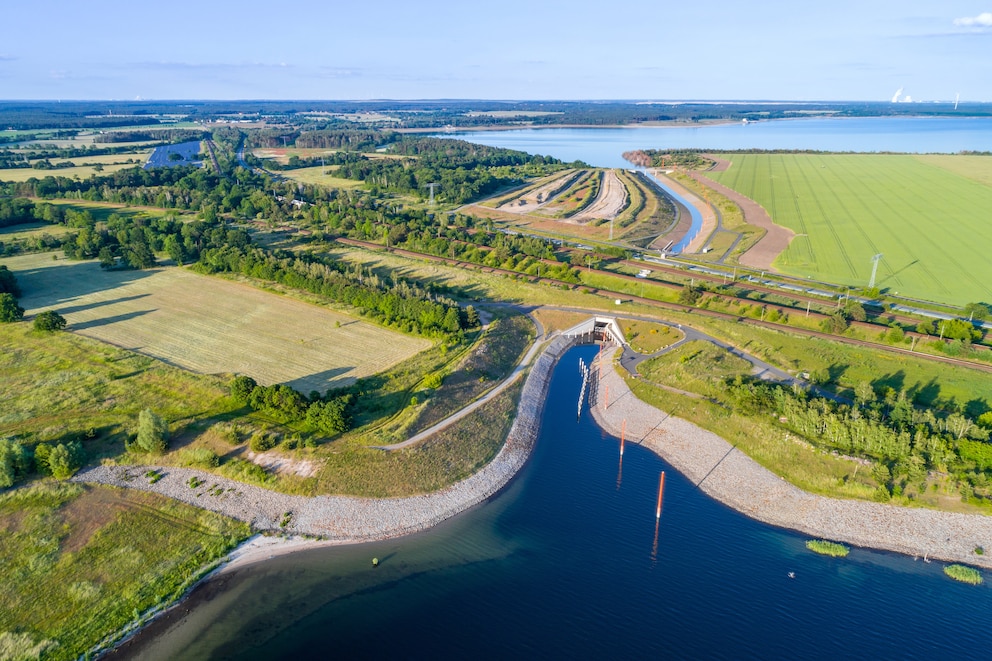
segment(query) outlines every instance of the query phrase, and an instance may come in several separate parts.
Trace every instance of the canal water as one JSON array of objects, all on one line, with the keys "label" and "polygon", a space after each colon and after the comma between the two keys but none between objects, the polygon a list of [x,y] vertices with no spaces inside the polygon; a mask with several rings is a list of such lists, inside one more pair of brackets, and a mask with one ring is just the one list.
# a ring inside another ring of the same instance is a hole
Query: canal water
[{"label": "canal water", "polygon": [[[587,345],[569,350],[554,372],[540,436],[532,459],[502,495],[426,533],[386,542],[297,553],[234,572],[198,588],[172,620],[150,627],[114,656],[163,659],[505,659],[509,658],[832,659],[847,657],[881,659],[987,659],[992,639],[986,616],[992,611],[992,589],[955,583],[943,576],[941,563],[855,548],[847,559],[824,558],[806,550],[803,536],[752,521],[709,498],[656,456],[628,439],[621,472],[617,439],[603,433],[586,411],[576,420],[575,407],[580,385],[579,357],[589,363],[597,348]],[[664,506],[656,536],[656,495],[660,471],[666,471]]]}]

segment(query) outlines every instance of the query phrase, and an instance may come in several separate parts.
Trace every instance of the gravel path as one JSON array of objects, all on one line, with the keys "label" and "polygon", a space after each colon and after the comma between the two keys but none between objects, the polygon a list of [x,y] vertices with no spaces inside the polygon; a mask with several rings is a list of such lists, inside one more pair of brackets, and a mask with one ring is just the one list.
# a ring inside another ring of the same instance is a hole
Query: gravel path
[{"label": "gravel path", "polygon": [[636,398],[613,367],[613,352],[606,352],[600,393],[608,386],[611,395],[608,408],[604,409],[604,402],[593,400],[593,414],[600,426],[617,437],[625,419],[627,439],[649,448],[715,499],[754,519],[811,535],[854,545],[992,568],[992,556],[978,556],[973,552],[977,545],[992,550],[992,517],[895,506],[863,501],[833,499],[804,492],[761,466],[718,436],[682,419],[672,417]]},{"label": "gravel path", "polygon": [[[476,474],[441,491],[412,497],[381,499],[334,496],[303,497],[284,494],[220,477],[208,472],[186,468],[146,466],[99,466],[78,473],[72,481],[105,484],[154,492],[250,523],[255,530],[269,530],[298,535],[309,535],[340,542],[356,542],[386,539],[426,529],[487,499],[502,489],[522,467],[530,455],[537,437],[550,376],[559,357],[574,341],[558,336],[535,361],[524,385],[516,417],[505,443],[492,461]],[[164,476],[153,484],[143,475],[152,468]],[[203,482],[195,488],[188,486],[193,477]],[[291,514],[286,525],[280,526],[287,512]]]}]

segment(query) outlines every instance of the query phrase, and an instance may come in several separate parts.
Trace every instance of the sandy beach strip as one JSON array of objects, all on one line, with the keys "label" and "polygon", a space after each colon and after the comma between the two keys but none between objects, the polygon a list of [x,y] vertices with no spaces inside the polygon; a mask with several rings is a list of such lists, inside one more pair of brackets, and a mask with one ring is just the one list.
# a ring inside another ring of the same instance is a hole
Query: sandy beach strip
[{"label": "sandy beach strip", "polygon": [[611,397],[608,408],[603,401],[591,400],[593,416],[604,430],[618,437],[626,420],[626,439],[650,449],[684,475],[711,497],[756,520],[809,535],[859,546],[992,568],[992,557],[974,554],[975,547],[992,548],[992,517],[904,507],[864,501],[834,499],[805,492],[763,467],[720,437],[689,422],[669,415],[637,399],[614,368],[611,353],[604,355],[600,393],[608,387]]}]

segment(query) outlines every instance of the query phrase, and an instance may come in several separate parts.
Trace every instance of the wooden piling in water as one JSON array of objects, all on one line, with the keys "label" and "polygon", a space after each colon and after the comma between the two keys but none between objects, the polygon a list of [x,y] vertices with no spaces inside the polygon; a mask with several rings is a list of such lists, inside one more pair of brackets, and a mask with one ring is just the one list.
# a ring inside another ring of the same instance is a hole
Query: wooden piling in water
[{"label": "wooden piling in water", "polygon": [[656,515],[656,519],[660,519],[662,509],[663,499],[663,494],[665,478],[665,473],[666,472],[662,471],[660,477],[659,488],[658,493]]}]

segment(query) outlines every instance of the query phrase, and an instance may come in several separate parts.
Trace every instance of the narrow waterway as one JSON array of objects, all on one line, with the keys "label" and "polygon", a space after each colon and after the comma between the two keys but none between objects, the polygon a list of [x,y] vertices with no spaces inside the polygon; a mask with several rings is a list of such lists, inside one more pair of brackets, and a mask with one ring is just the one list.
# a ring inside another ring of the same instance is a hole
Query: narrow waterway
[{"label": "narrow waterway", "polygon": [[[581,381],[577,359],[591,360],[596,347],[573,348],[556,367],[537,449],[528,465],[502,495],[426,533],[387,542],[298,553],[234,572],[200,587],[172,618],[149,628],[113,656],[156,659],[441,658],[705,658],[709,659],[782,658],[827,659],[850,656],[879,659],[985,658],[992,641],[985,619],[992,606],[992,589],[956,584],[942,575],[942,564],[855,548],[846,560],[820,557],[804,549],[804,537],[752,521],[709,499],[657,457],[628,439],[621,472],[617,440],[602,433],[586,411],[576,421],[575,406]],[[664,509],[655,537],[657,488],[660,471],[666,470]]]}]

